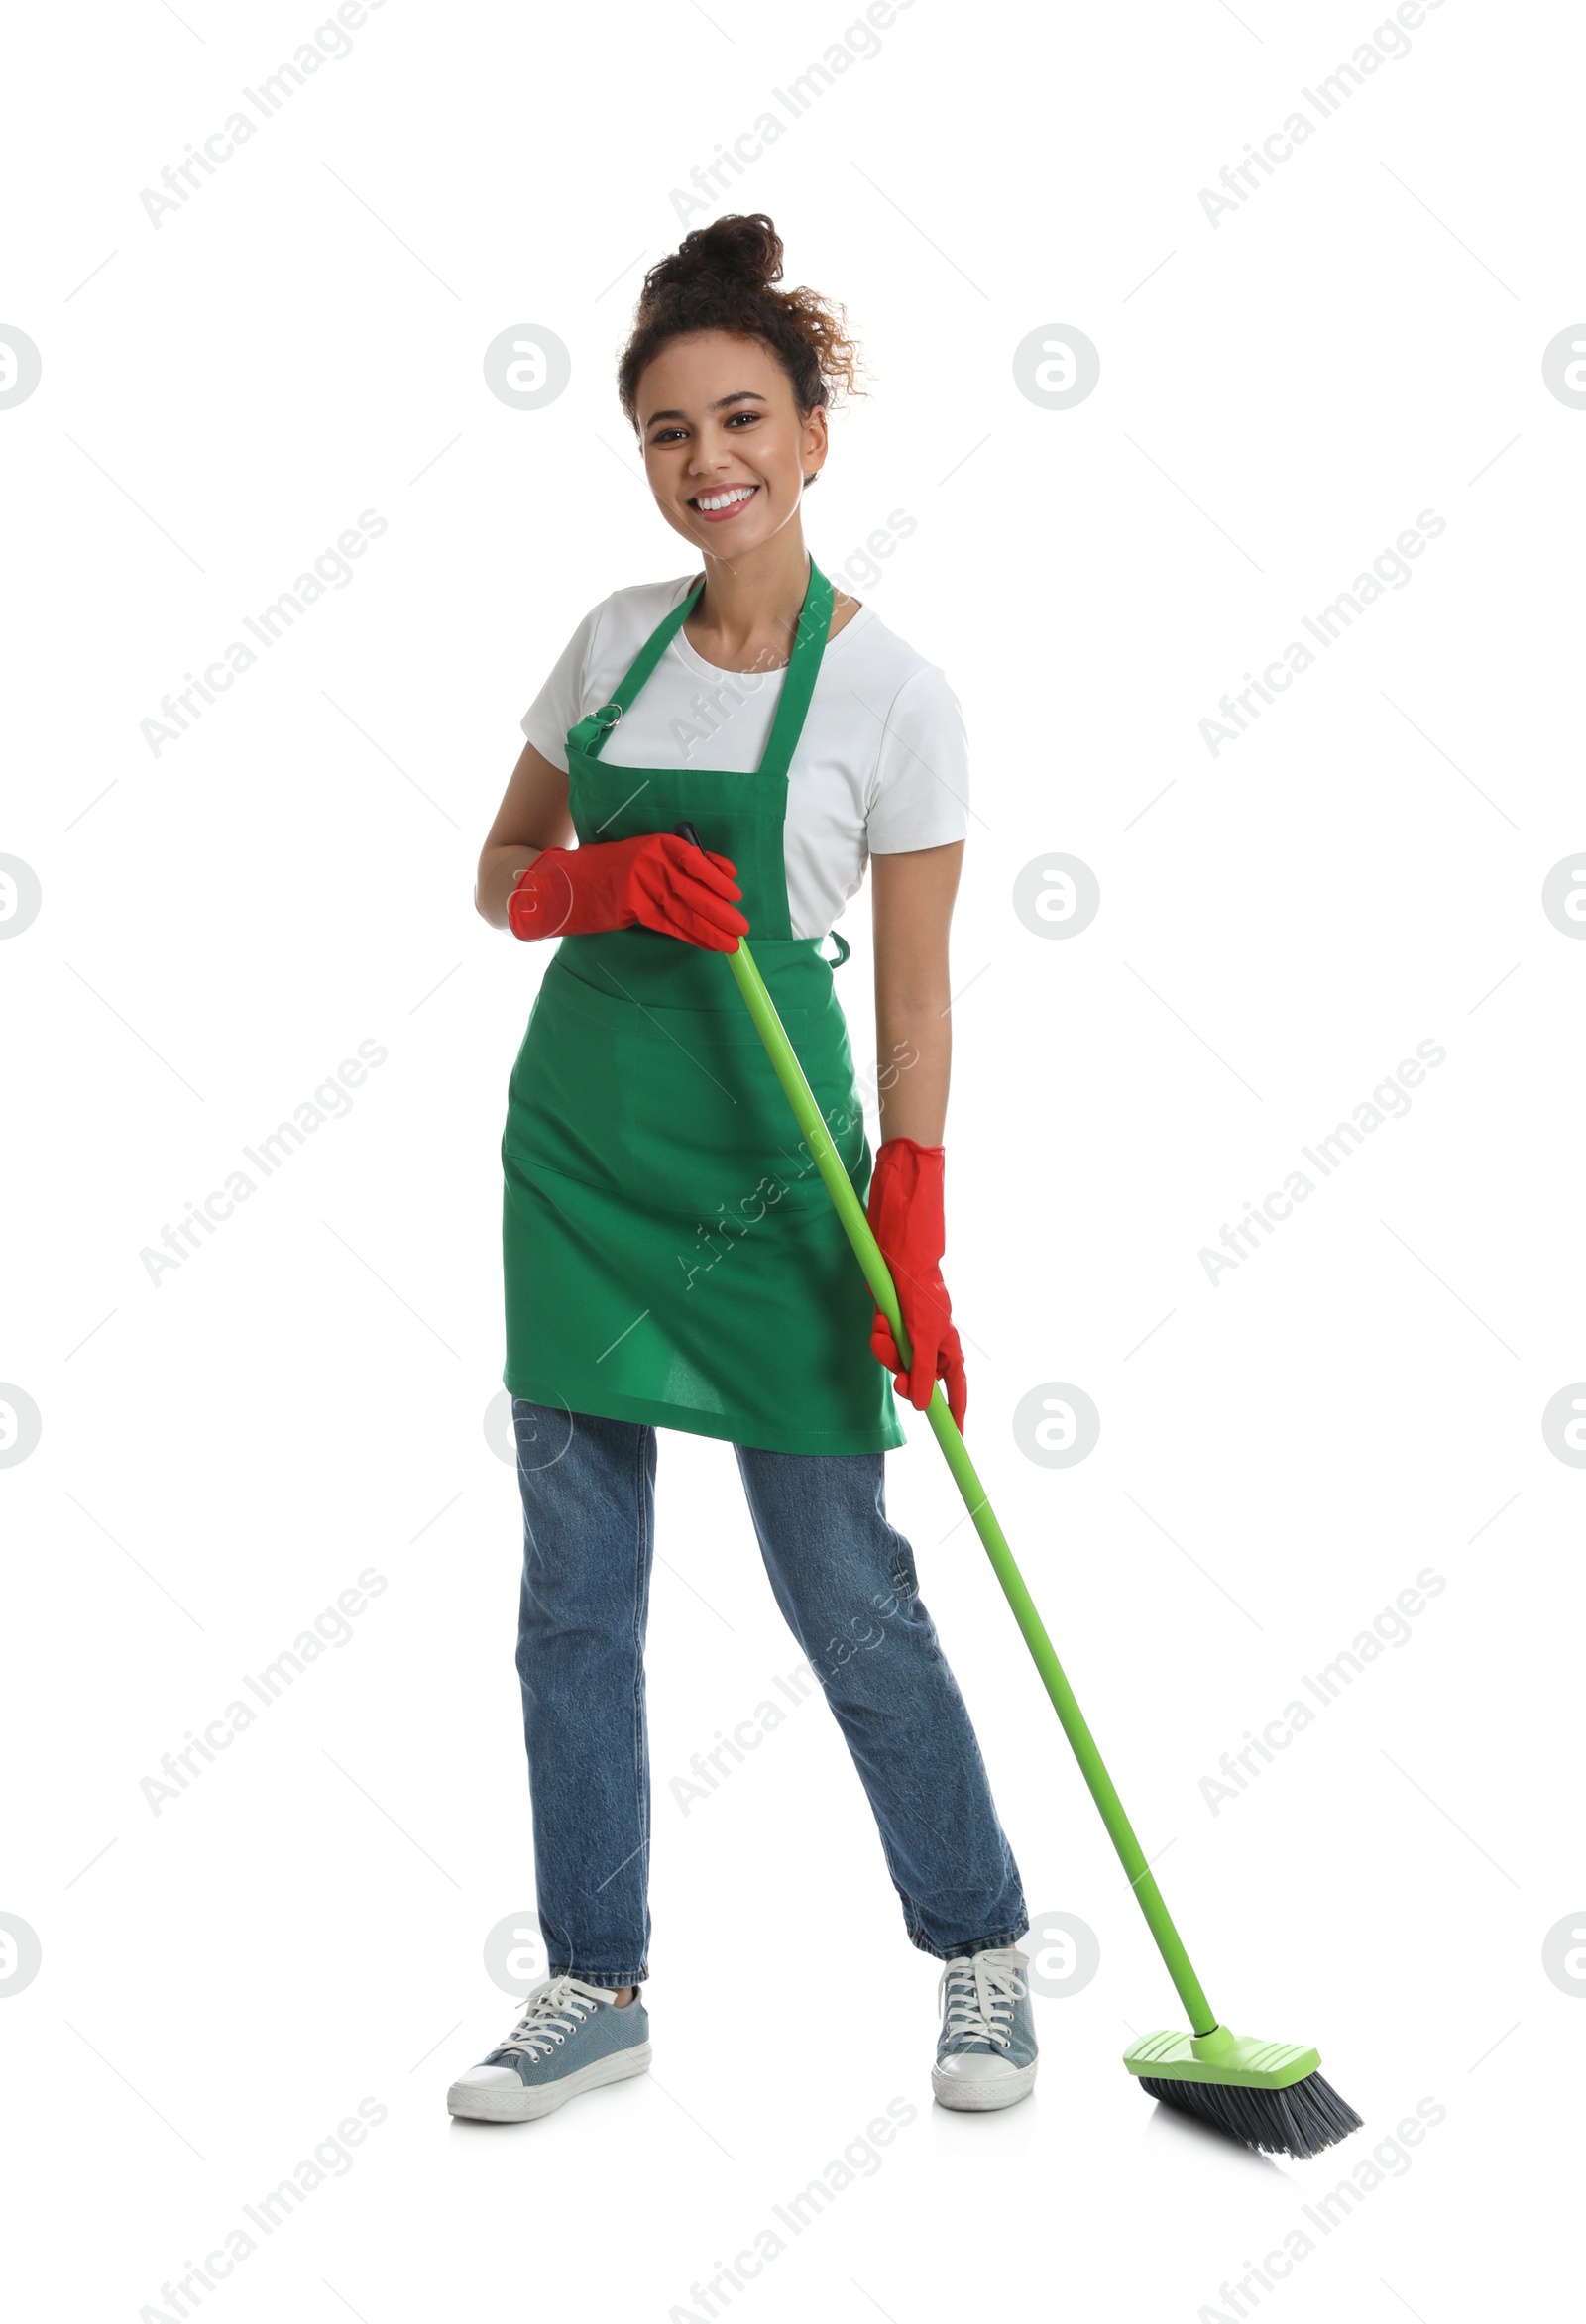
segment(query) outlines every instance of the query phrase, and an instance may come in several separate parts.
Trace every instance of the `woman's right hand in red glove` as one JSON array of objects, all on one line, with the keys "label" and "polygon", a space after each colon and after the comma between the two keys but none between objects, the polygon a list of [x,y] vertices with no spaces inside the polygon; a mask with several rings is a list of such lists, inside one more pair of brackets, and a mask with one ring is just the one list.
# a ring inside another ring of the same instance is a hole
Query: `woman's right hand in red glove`
[{"label": "woman's right hand in red glove", "polygon": [[732,952],[749,924],[732,902],[741,897],[733,863],[723,855],[704,852],[669,830],[619,841],[544,850],[519,876],[507,903],[510,932],[523,941],[610,931],[638,924],[707,949]]}]

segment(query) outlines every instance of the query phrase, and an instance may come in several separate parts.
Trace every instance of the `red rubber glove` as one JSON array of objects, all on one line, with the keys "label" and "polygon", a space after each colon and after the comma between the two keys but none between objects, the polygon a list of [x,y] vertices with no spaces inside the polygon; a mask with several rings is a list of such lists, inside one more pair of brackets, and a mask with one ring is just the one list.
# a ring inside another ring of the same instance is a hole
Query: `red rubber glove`
[{"label": "red rubber glove", "polygon": [[749,924],[731,900],[740,898],[734,864],[722,854],[706,854],[672,832],[658,832],[619,841],[546,849],[519,876],[508,901],[508,921],[513,935],[524,941],[616,930],[638,924],[705,948],[733,952]]},{"label": "red rubber glove", "polygon": [[966,1405],[966,1382],[962,1349],[939,1265],[945,1248],[944,1194],[945,1147],[926,1147],[901,1135],[884,1141],[876,1154],[867,1206],[868,1222],[893,1277],[913,1359],[910,1374],[904,1376],[891,1326],[877,1310],[869,1340],[874,1354],[895,1375],[894,1385],[917,1409],[926,1410],[938,1377],[944,1380],[950,1411],[962,1431]]}]

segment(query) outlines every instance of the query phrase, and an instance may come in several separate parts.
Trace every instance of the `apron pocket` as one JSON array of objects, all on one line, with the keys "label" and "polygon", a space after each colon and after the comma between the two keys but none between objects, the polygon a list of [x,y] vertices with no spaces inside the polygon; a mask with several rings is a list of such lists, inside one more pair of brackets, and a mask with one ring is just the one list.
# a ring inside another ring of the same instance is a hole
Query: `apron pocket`
[{"label": "apron pocket", "polygon": [[[643,1214],[688,1226],[720,1218],[754,1221],[779,1208],[816,1208],[830,1202],[757,1032],[735,988],[728,1010],[661,1007],[599,992],[580,978],[547,970],[511,1074],[503,1148],[520,1162],[606,1190]],[[811,1077],[818,1101],[851,1171],[861,1132],[851,1079],[828,1068]],[[782,1020],[802,1062],[807,1060],[809,1010],[789,1008]]]}]

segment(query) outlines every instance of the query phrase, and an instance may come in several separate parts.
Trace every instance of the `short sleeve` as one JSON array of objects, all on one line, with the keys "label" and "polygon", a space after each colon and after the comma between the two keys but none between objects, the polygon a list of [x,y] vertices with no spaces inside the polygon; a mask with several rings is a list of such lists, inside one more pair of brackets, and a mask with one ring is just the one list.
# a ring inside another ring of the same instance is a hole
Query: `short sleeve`
[{"label": "short sleeve", "polygon": [[952,843],[966,836],[968,790],[967,746],[961,708],[942,670],[925,663],[899,689],[885,722],[866,818],[866,842],[870,854],[900,853]]},{"label": "short sleeve", "polygon": [[537,751],[559,770],[567,772],[566,734],[584,714],[584,694],[596,633],[609,600],[591,609],[572,634],[540,690],[520,720],[521,731]]}]

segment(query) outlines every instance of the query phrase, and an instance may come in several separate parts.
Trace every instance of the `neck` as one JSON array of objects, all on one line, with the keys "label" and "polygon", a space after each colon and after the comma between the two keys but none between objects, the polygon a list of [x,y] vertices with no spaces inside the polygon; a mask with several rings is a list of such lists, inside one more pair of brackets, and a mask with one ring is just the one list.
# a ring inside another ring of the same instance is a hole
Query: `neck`
[{"label": "neck", "polygon": [[709,642],[715,650],[708,658],[733,666],[759,655],[767,667],[785,663],[790,655],[809,582],[809,558],[796,517],[750,554],[731,561],[705,550],[706,586],[687,627],[699,643]]}]

